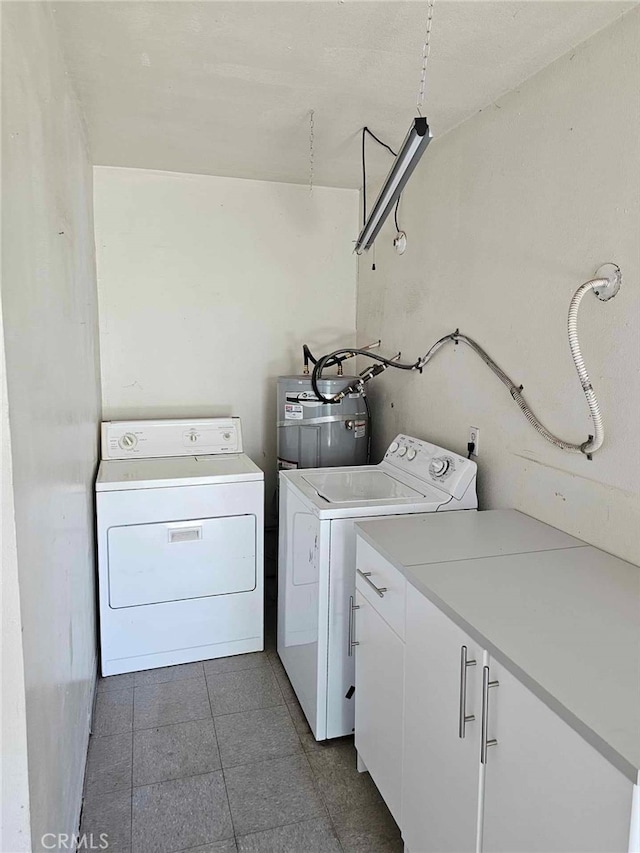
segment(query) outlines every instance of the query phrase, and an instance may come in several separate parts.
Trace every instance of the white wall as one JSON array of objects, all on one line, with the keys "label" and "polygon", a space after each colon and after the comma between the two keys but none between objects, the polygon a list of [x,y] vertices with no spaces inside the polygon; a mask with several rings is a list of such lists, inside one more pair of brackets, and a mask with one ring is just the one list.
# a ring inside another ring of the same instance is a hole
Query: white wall
[{"label": "white wall", "polygon": [[0,441],[1,529],[0,534],[2,569],[0,576],[0,615],[1,637],[0,660],[0,754],[1,758],[0,781],[0,849],[14,853],[28,853],[31,849],[26,717],[26,699],[20,607],[13,485],[3,329],[1,321],[2,309],[0,300],[0,377],[1,389],[0,412]]},{"label": "white wall", "polygon": [[321,351],[341,343],[354,344],[356,264],[351,242],[357,232],[358,194],[352,190],[314,188],[312,196],[305,186],[131,169],[96,167],[94,171],[95,220],[100,316],[103,401],[105,419],[238,415],[242,418],[246,451],[268,474],[275,471],[276,376],[301,370],[301,346],[304,341]]},{"label": "white wall", "polygon": [[2,297],[23,653],[32,843],[28,849],[40,850],[42,833],[72,832],[77,829],[96,665],[94,590],[92,481],[97,457],[97,424],[100,418],[100,394],[97,340],[97,306],[92,215],[92,177],[79,110],[68,83],[56,35],[52,9],[49,3],[6,3],[2,5]]},{"label": "white wall", "polygon": [[523,388],[526,397],[548,427],[572,441],[583,441],[590,431],[588,412],[570,357],[566,333],[566,315],[571,294],[603,262],[614,260],[622,267],[625,284],[615,300],[603,304],[590,294],[584,301],[579,323],[582,347],[606,419],[606,445],[591,461],[564,453],[543,441],[526,422],[502,385],[470,350],[461,345],[443,350],[421,376],[390,370],[371,384],[377,456],[396,431],[403,430],[463,453],[470,424],[480,428],[479,497],[482,508],[514,507],[625,558],[640,562],[640,457],[637,434],[640,408],[639,351],[640,320],[639,197],[639,12],[634,10],[444,137],[433,141],[406,189],[399,217],[410,241],[405,256],[396,256],[392,248],[393,226],[388,222],[377,242],[377,272],[371,272],[371,255],[360,258],[357,337],[361,343],[381,337],[388,353],[401,348],[406,361],[424,353],[437,338],[458,328],[478,341]]}]

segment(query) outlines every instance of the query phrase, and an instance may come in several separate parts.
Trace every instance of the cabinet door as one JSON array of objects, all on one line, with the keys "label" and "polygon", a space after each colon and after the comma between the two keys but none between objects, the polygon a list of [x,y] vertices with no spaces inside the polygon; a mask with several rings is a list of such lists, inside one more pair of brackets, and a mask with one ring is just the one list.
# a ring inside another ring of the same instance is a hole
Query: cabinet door
[{"label": "cabinet door", "polygon": [[[477,839],[479,773],[480,687],[482,650],[446,616],[418,591],[408,584],[407,597],[405,676],[405,717],[403,787],[403,837],[408,850],[414,853],[475,851]],[[472,717],[461,729],[461,715]],[[468,666],[463,666],[465,653]]]},{"label": "cabinet door", "polygon": [[404,668],[404,644],[358,590],[355,597],[358,608],[355,614],[356,664],[355,719],[355,746],[365,764],[396,822],[400,824],[402,768],[402,752]]},{"label": "cabinet door", "polygon": [[488,738],[498,742],[487,750],[484,794],[483,851],[511,853],[543,851],[547,853],[575,853],[627,851],[628,845],[633,784],[501,665],[489,659],[489,679],[499,684],[488,690]]}]

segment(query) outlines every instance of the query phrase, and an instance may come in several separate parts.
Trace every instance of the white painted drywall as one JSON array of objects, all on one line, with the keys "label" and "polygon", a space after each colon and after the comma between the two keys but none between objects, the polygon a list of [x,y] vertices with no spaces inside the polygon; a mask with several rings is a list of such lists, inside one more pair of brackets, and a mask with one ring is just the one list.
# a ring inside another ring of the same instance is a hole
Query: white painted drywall
[{"label": "white painted drywall", "polygon": [[100,418],[100,390],[94,243],[92,223],[92,174],[79,110],[65,74],[50,3],[9,3],[2,6],[2,297],[23,653],[32,850],[42,850],[42,834],[77,831],[96,666],[92,481],[97,457],[97,424]]},{"label": "white painted drywall", "polygon": [[269,474],[267,490],[268,506],[276,465],[276,376],[301,371],[301,346],[304,341],[321,352],[340,344],[354,345],[355,328],[356,261],[351,248],[357,232],[358,196],[355,190],[301,187],[294,185],[141,170],[99,167],[94,169],[95,224],[100,314],[102,379],[104,416],[110,419],[236,415],[242,418],[246,452]]},{"label": "white painted drywall", "polygon": [[0,377],[1,389],[0,412],[0,474],[1,496],[0,504],[1,522],[0,624],[1,630],[0,675],[0,850],[15,853],[28,853],[31,849],[24,666],[20,608],[11,450],[2,319],[2,306],[0,301]]},{"label": "white painted drywall", "polygon": [[590,295],[584,300],[579,323],[583,353],[606,420],[606,444],[591,462],[549,446],[527,423],[501,384],[468,348],[450,346],[438,354],[422,377],[389,370],[371,385],[376,455],[399,429],[463,453],[470,424],[480,428],[479,497],[482,508],[514,507],[622,557],[640,562],[640,455],[638,451],[640,298],[639,12],[634,10],[450,133],[432,142],[405,191],[399,218],[408,235],[408,250],[399,258],[392,249],[393,227],[389,221],[377,242],[377,271],[371,272],[371,255],[361,258],[359,266],[358,337],[361,343],[381,336],[387,353],[401,348],[406,361],[425,353],[434,340],[458,328],[478,341],[523,388],[526,397],[549,428],[573,441],[586,440],[591,422],[569,353],[565,319],[572,292],[604,262],[614,260],[623,268],[624,286],[615,300],[605,304]]}]

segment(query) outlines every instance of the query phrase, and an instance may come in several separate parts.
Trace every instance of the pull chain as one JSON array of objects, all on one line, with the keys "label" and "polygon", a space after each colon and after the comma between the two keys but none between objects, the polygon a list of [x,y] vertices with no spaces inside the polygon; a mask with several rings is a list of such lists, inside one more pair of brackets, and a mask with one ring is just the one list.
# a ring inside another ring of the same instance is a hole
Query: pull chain
[{"label": "pull chain", "polygon": [[422,116],[422,108],[424,103],[426,83],[426,76],[427,68],[430,52],[430,43],[433,13],[433,6],[434,0],[428,0],[428,7],[425,40],[423,48],[422,59],[422,68],[418,95],[417,100],[417,110],[419,115]]},{"label": "pull chain", "polygon": [[313,192],[314,170],[314,110],[312,109],[309,114],[309,186],[310,196]]}]

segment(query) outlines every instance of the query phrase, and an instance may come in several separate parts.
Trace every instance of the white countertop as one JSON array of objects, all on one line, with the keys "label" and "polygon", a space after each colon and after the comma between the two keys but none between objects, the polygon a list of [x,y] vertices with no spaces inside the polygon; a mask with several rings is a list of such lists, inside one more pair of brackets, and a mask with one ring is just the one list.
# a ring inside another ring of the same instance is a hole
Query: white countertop
[{"label": "white countertop", "polygon": [[357,524],[358,533],[405,575],[408,581],[432,601],[635,783],[640,769],[640,569],[514,510],[460,512],[380,519]]}]

